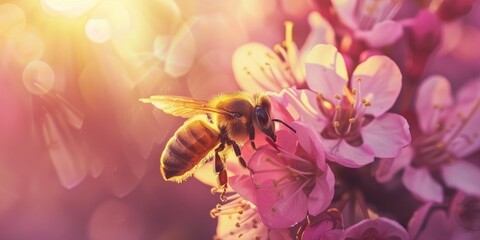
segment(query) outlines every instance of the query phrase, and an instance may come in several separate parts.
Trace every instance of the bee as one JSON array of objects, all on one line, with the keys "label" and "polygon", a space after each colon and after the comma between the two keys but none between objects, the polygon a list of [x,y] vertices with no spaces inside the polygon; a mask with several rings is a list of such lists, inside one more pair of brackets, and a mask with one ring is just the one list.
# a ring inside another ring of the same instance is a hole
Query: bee
[{"label": "bee", "polygon": [[268,97],[262,94],[252,94],[244,92],[228,94],[222,94],[208,102],[181,96],[155,96],[140,99],[141,102],[150,103],[168,114],[189,119],[175,132],[166,145],[160,159],[160,170],[163,177],[166,181],[182,182],[191,176],[199,166],[203,165],[209,158],[213,156],[215,169],[220,187],[225,190],[227,185],[227,173],[225,167],[225,160],[220,157],[220,153],[228,147],[232,148],[241,165],[247,169],[247,165],[241,155],[241,151],[238,142],[242,143],[248,138],[252,148],[256,149],[254,140],[257,129],[275,142],[276,138],[274,126],[274,122],[280,122],[291,128],[280,120],[271,118],[271,103]]}]

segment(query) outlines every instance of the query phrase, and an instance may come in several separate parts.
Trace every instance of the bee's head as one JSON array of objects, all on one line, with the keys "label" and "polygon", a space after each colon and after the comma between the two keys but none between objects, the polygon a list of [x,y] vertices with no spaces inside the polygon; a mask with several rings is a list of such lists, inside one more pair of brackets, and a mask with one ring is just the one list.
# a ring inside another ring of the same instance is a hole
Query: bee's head
[{"label": "bee's head", "polygon": [[265,134],[271,138],[272,140],[276,141],[276,137],[275,132],[274,125],[271,118],[270,113],[271,115],[271,105],[267,97],[262,97],[258,105],[255,106],[253,115],[255,125]]}]

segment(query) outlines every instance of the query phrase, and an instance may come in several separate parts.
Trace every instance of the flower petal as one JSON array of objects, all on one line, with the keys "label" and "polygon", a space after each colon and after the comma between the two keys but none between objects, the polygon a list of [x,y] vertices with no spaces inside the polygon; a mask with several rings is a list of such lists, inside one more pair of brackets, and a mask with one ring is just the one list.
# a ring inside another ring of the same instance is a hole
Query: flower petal
[{"label": "flower petal", "polygon": [[297,146],[297,135],[289,129],[282,129],[275,132],[276,136],[277,136],[277,140],[276,144],[281,147],[282,150],[291,153],[295,153],[295,150]]},{"label": "flower petal", "polygon": [[369,58],[365,61],[359,64],[353,73],[351,85],[352,89],[360,88],[359,94],[361,98],[365,98],[372,106],[367,107],[365,113],[371,114],[375,116],[378,116],[390,109],[396,100],[400,92],[402,85],[402,75],[397,65],[389,57],[376,55]]},{"label": "flower petal", "polygon": [[339,229],[333,229],[335,226],[335,222],[330,219],[326,219],[321,221],[320,222],[313,225],[309,224],[306,228],[302,235],[301,239],[306,240],[319,240],[317,239],[326,240],[335,240],[340,239],[340,235],[341,235],[343,231]]},{"label": "flower petal", "polygon": [[[415,109],[418,116],[419,123],[421,128],[425,133],[429,133],[433,131],[441,115],[439,115],[439,109],[445,109],[449,107],[453,104],[453,97],[452,97],[450,84],[446,78],[442,76],[438,75],[434,75],[427,78],[419,85],[418,90],[417,96],[415,102]],[[446,114],[447,110],[443,113]]]},{"label": "flower petal", "polygon": [[448,111],[448,118],[447,122],[455,126],[453,131],[445,132],[444,139],[453,139],[447,149],[458,157],[465,157],[480,149],[480,142],[478,138],[480,132],[478,127],[480,123],[480,98],[475,101],[465,103],[467,102],[457,104],[453,111]]},{"label": "flower petal", "polygon": [[346,229],[341,239],[360,239],[365,236],[365,233],[370,230],[376,230],[376,236],[372,236],[372,238],[379,239],[395,239],[406,240],[410,239],[408,234],[406,230],[397,222],[393,220],[384,217],[380,217],[375,219],[367,219],[363,220],[356,224]]},{"label": "flower petal", "polygon": [[314,216],[319,214],[327,208],[330,204],[333,198],[334,192],[335,178],[333,173],[329,167],[327,167],[325,172],[321,176],[316,178],[315,186],[308,196],[308,213]]},{"label": "flower petal", "polygon": [[366,41],[370,47],[375,48],[379,48],[384,46],[393,44],[396,41],[403,35],[403,27],[401,24],[391,20],[387,20],[382,22],[375,24],[371,30],[367,31],[359,31],[361,30],[355,32],[355,36]]},{"label": "flower petal", "polygon": [[333,101],[336,94],[342,94],[343,90],[347,83],[348,77],[346,66],[343,57],[334,46],[330,45],[318,44],[309,52],[305,60],[306,62],[306,71],[307,83],[310,89],[322,94],[326,98]]},{"label": "flower petal", "polygon": [[294,82],[289,81],[282,73],[283,63],[276,53],[268,47],[262,44],[253,42],[240,46],[234,53],[232,57],[232,66],[236,81],[242,89],[251,92],[274,91],[280,91],[280,90],[294,85]]},{"label": "flower petal", "polygon": [[[329,122],[322,113],[321,114],[317,104],[317,94],[312,91],[307,89],[303,90],[299,90],[294,88],[283,89],[279,94],[273,95],[269,95],[272,100],[272,107],[275,118],[279,118],[288,123],[294,120],[300,121],[308,124],[315,128],[316,131],[320,132],[325,126]],[[283,113],[285,108],[288,112],[288,114]]]},{"label": "flower petal", "polygon": [[451,223],[448,219],[446,211],[440,208],[434,209],[434,205],[430,202],[425,204],[416,211],[410,220],[408,227],[410,235],[413,239],[423,240],[436,239],[450,239],[450,235],[453,227]]},{"label": "flower petal", "polygon": [[316,164],[321,170],[325,170],[326,166],[325,159],[325,153],[322,142],[318,133],[314,129],[307,125],[301,122],[292,122],[292,126],[296,131],[296,135],[298,138],[298,143],[306,152],[309,156],[316,160]]},{"label": "flower petal", "polygon": [[352,168],[357,168],[373,162],[374,158],[374,153],[372,149],[368,145],[364,144],[358,147],[354,147],[342,140],[323,140],[326,153],[327,159],[335,162],[344,166]]},{"label": "flower petal", "polygon": [[300,188],[299,183],[278,185],[273,182],[275,181],[271,179],[260,183],[257,192],[257,207],[263,222],[268,226],[272,228],[287,228],[292,226],[303,220],[307,214],[307,198],[304,192]]},{"label": "flower petal", "polygon": [[307,37],[300,51],[301,53],[301,60],[304,62],[308,53],[315,45],[320,44],[328,44],[335,45],[335,33],[332,27],[327,20],[322,17],[318,12],[314,11],[309,14],[308,19],[309,24],[311,29],[310,33]]},{"label": "flower petal", "polygon": [[413,153],[413,148],[410,144],[407,147],[403,148],[398,156],[394,158],[380,159],[378,168],[375,173],[376,180],[381,183],[384,183],[392,179],[394,175],[404,168],[409,165],[413,157],[414,151]]},{"label": "flower petal", "polygon": [[236,175],[238,176],[233,176],[229,178],[229,186],[243,198],[248,201],[255,205],[257,204],[256,193],[255,185],[250,175]]},{"label": "flower petal", "polygon": [[406,167],[403,175],[402,180],[406,188],[424,201],[429,202],[427,201],[443,202],[443,192],[442,188],[439,183],[436,182],[430,175],[427,169],[424,168],[418,169],[410,167]]},{"label": "flower petal", "polygon": [[269,148],[264,148],[256,151],[248,163],[248,167],[254,171],[253,178],[254,182],[258,184],[266,181],[270,179],[279,179],[284,176],[289,174],[289,170],[284,167],[288,165],[283,157],[278,156],[276,150]]},{"label": "flower petal", "polygon": [[354,16],[355,9],[358,2],[357,1],[345,0],[335,0],[331,2],[336,12],[339,16],[339,19],[350,28],[353,30],[358,28],[358,26]]},{"label": "flower petal", "polygon": [[478,94],[477,94],[480,90],[480,77],[478,77],[464,84],[456,93],[456,98],[457,104],[463,105],[464,104],[472,103],[473,102],[478,101]]},{"label": "flower petal", "polygon": [[444,165],[441,167],[443,178],[446,184],[450,187],[458,189],[468,194],[473,195],[480,197],[480,184],[479,186],[480,178],[480,171],[479,167],[473,164],[466,161],[459,160],[454,162],[450,164]]},{"label": "flower petal", "polygon": [[385,158],[392,158],[398,156],[401,149],[411,142],[411,137],[408,124],[405,118],[400,115],[392,113],[386,113],[376,118],[370,123],[362,128],[362,136],[365,144],[368,144],[373,150],[376,157]]}]

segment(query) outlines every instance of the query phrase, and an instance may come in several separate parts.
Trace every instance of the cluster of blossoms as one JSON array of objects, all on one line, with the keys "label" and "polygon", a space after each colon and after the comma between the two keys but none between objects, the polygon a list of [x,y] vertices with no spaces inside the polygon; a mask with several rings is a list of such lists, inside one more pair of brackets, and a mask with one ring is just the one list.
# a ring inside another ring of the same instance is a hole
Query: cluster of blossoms
[{"label": "cluster of blossoms", "polygon": [[[295,131],[279,125],[276,130],[277,142],[261,136],[255,139],[258,147],[255,151],[246,143],[242,148],[242,156],[246,160],[249,171],[240,167],[233,159],[228,161],[229,185],[227,200],[212,210],[211,215],[219,218],[216,239],[290,239],[294,236],[306,239],[480,239],[480,163],[478,157],[480,146],[480,99],[477,94],[480,89],[480,80],[474,80],[457,90],[454,98],[449,80],[439,75],[424,77],[423,71],[428,60],[440,43],[440,30],[442,23],[462,16],[473,6],[471,1],[433,3],[410,18],[394,20],[403,2],[396,0],[368,1],[321,1],[322,10],[309,14],[311,32],[300,51],[293,41],[293,23],[285,22],[286,40],[271,49],[261,43],[248,43],[237,49],[233,57],[233,69],[238,83],[243,90],[255,92],[266,91],[272,102],[272,115],[282,120]],[[404,41],[405,60],[394,61],[389,46]],[[206,182],[215,177],[200,170],[196,177]]]}]

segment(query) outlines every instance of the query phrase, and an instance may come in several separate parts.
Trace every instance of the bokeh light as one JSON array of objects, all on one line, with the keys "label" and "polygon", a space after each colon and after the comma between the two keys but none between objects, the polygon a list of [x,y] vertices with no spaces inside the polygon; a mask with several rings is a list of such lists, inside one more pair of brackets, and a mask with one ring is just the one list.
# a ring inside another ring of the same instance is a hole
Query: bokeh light
[{"label": "bokeh light", "polygon": [[34,94],[40,95],[48,93],[53,87],[55,78],[53,70],[47,63],[40,61],[36,60],[29,63],[25,68],[23,74],[23,81],[24,85],[28,91]]},{"label": "bokeh light", "polygon": [[93,42],[98,43],[102,43],[106,42],[111,39],[112,33],[112,29],[110,25],[108,20],[102,19],[90,19],[85,26],[85,31],[88,38]]},{"label": "bokeh light", "polygon": [[25,64],[34,60],[38,60],[44,52],[45,46],[44,41],[35,31],[31,30],[27,30],[16,36],[14,40],[14,44],[13,53],[19,63]]},{"label": "bokeh light", "polygon": [[26,25],[26,18],[25,14],[22,9],[17,6],[13,4],[6,3],[0,5],[0,34],[5,36],[9,36],[17,34],[23,31]]}]

